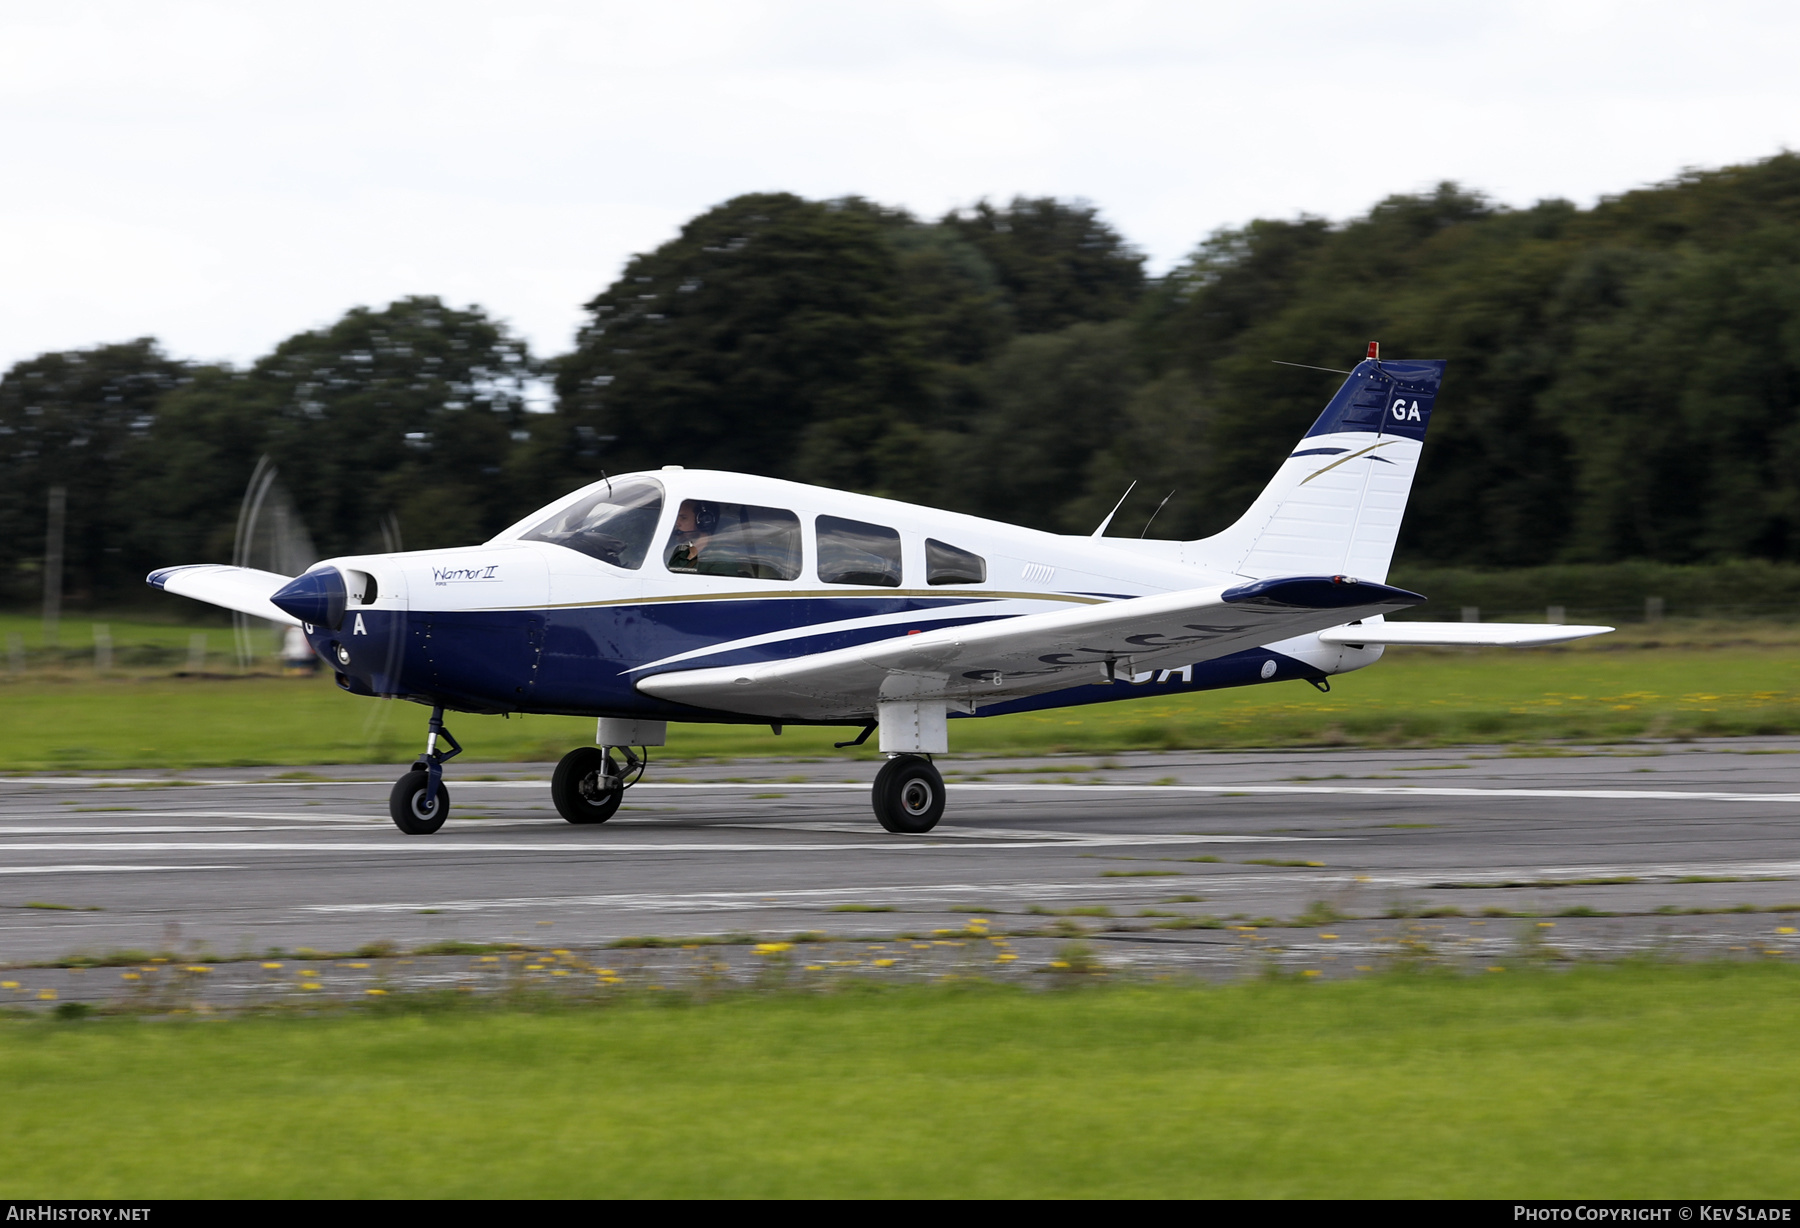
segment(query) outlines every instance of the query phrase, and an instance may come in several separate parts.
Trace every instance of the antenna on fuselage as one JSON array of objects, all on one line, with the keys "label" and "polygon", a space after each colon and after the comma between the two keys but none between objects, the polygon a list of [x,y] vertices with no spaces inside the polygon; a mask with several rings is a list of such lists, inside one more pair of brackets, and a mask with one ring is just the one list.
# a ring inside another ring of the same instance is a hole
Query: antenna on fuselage
[{"label": "antenna on fuselage", "polygon": [[1159,504],[1147,521],[1143,529],[1140,533],[1140,538],[1144,538],[1151,524],[1176,491],[1172,490]]},{"label": "antenna on fuselage", "polygon": [[1353,374],[1353,371],[1285,361],[1281,360],[1269,360],[1278,365],[1286,365],[1291,367],[1344,374]]},{"label": "antenna on fuselage", "polygon": [[1097,538],[1102,537],[1120,508],[1138,483],[1134,480],[1127,489],[1113,509],[1107,515],[1090,536]]}]

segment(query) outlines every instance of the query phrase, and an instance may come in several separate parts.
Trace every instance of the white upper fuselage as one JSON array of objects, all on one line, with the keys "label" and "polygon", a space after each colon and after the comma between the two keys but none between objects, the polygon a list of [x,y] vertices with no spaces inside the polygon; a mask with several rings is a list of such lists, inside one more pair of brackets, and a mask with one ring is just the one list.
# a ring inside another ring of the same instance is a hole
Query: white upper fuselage
[{"label": "white upper fuselage", "polygon": [[[551,502],[479,546],[332,559],[350,577],[353,610],[472,612],[637,604],[651,602],[868,596],[979,599],[987,617],[1012,617],[1114,600],[1241,582],[1253,574],[1186,563],[1204,543],[1060,535],[903,502],[777,479],[722,471],[668,468],[602,479]],[[800,521],[803,545],[800,573],[791,581],[671,572],[664,561],[680,504],[689,499],[748,504],[793,512]],[[652,547],[638,569],[615,566],[563,546],[520,538],[561,511],[612,484],[649,479],[665,492]],[[816,518],[824,514],[891,528],[900,535],[903,573],[898,587],[833,584],[819,580]],[[734,645],[746,647],[815,632],[917,622],[915,613],[896,611],[735,639],[635,663],[638,668],[667,667]],[[1379,658],[1381,650],[1322,644],[1311,634],[1268,646],[1330,674],[1362,667]],[[930,537],[983,557],[987,576],[982,583],[926,584],[925,542]],[[375,577],[378,597],[366,607],[355,600],[362,573]]]}]

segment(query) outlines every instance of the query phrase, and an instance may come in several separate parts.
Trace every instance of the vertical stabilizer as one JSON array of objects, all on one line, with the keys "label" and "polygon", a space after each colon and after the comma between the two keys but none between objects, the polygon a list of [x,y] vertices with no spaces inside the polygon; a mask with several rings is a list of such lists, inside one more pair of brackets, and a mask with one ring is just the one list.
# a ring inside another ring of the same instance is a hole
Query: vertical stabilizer
[{"label": "vertical stabilizer", "polygon": [[1445,365],[1441,360],[1384,361],[1372,358],[1357,366],[1251,507],[1233,526],[1211,537],[1184,544],[1183,560],[1196,565],[1255,578],[1291,575],[1343,574],[1379,582],[1386,578],[1411,485]]}]

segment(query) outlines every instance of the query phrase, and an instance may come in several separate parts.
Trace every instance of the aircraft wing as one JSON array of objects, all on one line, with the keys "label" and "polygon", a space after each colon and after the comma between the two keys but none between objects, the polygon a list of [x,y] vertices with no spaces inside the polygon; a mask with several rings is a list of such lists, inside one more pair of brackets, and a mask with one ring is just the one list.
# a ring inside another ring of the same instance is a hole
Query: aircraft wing
[{"label": "aircraft wing", "polygon": [[1579,625],[1437,622],[1411,621],[1391,624],[1384,621],[1334,627],[1318,634],[1322,643],[1340,645],[1387,646],[1397,645],[1483,647],[1522,647],[1559,643],[1614,631],[1612,627]]},{"label": "aircraft wing", "polygon": [[293,626],[301,626],[300,621],[274,606],[268,599],[293,578],[255,569],[216,565],[202,564],[166,568],[150,573],[146,582],[157,588],[267,620]]},{"label": "aircraft wing", "polygon": [[1237,586],[1214,586],[931,631],[784,660],[659,673],[637,681],[638,690],[660,698],[717,710],[796,721],[868,719],[881,701],[945,701],[959,710],[1107,679],[1149,668],[1191,664],[1342,623],[1419,604],[1425,598],[1402,589],[1340,577],[1273,578]]}]

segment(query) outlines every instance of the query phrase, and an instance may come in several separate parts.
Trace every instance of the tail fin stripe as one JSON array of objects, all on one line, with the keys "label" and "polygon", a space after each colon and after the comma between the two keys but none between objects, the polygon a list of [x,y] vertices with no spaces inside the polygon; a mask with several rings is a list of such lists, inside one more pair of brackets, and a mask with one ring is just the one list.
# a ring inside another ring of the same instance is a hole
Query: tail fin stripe
[{"label": "tail fin stripe", "polygon": [[1303,485],[1339,466],[1368,454],[1395,441],[1391,440],[1384,440],[1326,465],[1306,477],[1300,484]]}]

